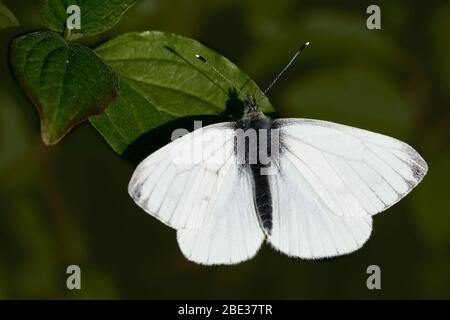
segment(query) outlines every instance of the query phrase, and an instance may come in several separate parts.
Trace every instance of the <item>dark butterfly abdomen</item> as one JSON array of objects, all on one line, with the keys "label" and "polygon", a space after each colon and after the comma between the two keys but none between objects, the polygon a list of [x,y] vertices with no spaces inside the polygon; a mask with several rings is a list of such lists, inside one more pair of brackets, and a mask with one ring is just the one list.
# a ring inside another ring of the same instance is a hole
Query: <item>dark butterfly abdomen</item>
[{"label": "dark butterfly abdomen", "polygon": [[[261,225],[264,231],[270,235],[272,228],[272,198],[267,171],[270,166],[266,158],[262,158],[260,154],[265,154],[269,159],[271,155],[272,134],[271,133],[273,120],[266,117],[249,120],[241,120],[236,123],[236,130],[240,129],[245,134],[252,130],[256,132],[256,143],[249,138],[241,138],[237,132],[237,137],[244,140],[244,149],[240,151],[239,157],[244,158],[241,164],[243,170],[249,170],[252,180],[254,205]],[[257,156],[254,159],[251,155],[252,153]]]}]

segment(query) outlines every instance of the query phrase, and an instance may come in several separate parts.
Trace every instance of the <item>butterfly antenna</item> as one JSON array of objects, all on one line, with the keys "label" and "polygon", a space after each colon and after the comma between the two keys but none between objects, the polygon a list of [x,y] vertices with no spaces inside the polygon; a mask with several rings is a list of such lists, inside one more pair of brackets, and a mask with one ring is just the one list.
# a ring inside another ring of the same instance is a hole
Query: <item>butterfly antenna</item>
[{"label": "butterfly antenna", "polygon": [[291,65],[298,56],[303,50],[309,46],[310,42],[307,42],[302,45],[302,46],[294,55],[289,62],[275,78],[265,90],[263,91],[264,95],[269,91],[272,87],[279,79],[283,74]]},{"label": "butterfly antenna", "polygon": [[231,81],[222,73],[215,67],[208,62],[207,59],[202,56],[198,54],[196,54],[195,57],[206,65],[210,68],[218,75],[230,85],[231,87],[236,88],[237,88],[232,81]]}]

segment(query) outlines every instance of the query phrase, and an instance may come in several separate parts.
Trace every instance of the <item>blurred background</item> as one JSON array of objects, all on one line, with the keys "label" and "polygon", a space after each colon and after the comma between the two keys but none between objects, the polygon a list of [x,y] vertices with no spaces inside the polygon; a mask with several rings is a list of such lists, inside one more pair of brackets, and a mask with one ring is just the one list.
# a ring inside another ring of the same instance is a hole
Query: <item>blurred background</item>
[{"label": "blurred background", "polygon": [[[450,4],[447,0],[430,2],[416,1],[316,1],[282,0],[275,1],[201,0],[140,0],[112,30],[82,42],[92,47],[125,32],[149,30],[169,31],[197,39],[230,59],[264,88],[286,63],[301,44],[310,40],[311,45],[268,95],[280,116],[324,119],[367,129],[396,137],[413,146],[428,162],[429,172],[421,184],[400,203],[375,217],[372,237],[362,249],[351,255],[323,261],[306,261],[291,259],[264,245],[254,259],[236,266],[205,267],[188,262],[179,251],[174,231],[139,209],[127,194],[127,185],[134,167],[114,152],[88,122],[76,128],[54,147],[45,147],[40,138],[38,113],[15,82],[8,60],[8,48],[11,40],[18,35],[43,28],[36,0],[5,0],[4,2],[18,18],[21,26],[0,31],[0,298],[265,298],[286,299],[309,298],[450,298]],[[66,288],[66,266],[73,264],[81,266],[82,289],[70,291]],[[381,6],[381,30],[368,30],[366,8],[370,3]],[[366,269],[371,263],[381,267],[381,290],[368,290]]]}]

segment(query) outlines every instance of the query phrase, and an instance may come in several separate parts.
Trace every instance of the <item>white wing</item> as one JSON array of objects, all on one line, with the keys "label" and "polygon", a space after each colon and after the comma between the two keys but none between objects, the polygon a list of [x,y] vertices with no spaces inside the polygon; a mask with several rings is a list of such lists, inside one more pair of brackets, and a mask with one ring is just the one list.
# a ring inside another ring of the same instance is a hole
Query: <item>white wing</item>
[{"label": "white wing", "polygon": [[363,130],[329,122],[305,119],[282,119],[275,122],[280,131],[283,148],[277,165],[278,173],[270,177],[273,202],[273,228],[268,240],[274,247],[289,255],[305,258],[317,258],[334,256],[349,253],[361,247],[369,237],[371,232],[372,215],[384,210],[397,202],[417,185],[426,173],[427,165],[420,155],[408,145],[393,138]]},{"label": "white wing", "polygon": [[334,213],[321,198],[319,194],[312,188],[310,183],[302,174],[295,165],[291,154],[287,153],[280,157],[277,174],[269,176],[272,195],[272,234],[268,235],[268,240],[275,248],[288,255],[308,259],[314,259],[345,254],[356,250],[362,246],[370,236],[372,228],[372,220],[371,216],[354,217],[340,216]]},{"label": "white wing", "polygon": [[427,164],[419,154],[410,146],[396,139],[368,131],[330,122],[305,119],[284,119],[275,121],[280,128],[280,134],[287,153],[292,155],[292,161],[314,190],[328,206],[337,214],[343,216],[358,216],[373,215],[382,211],[393,205],[412,190],[421,180],[427,172]]},{"label": "white wing", "polygon": [[209,213],[209,206],[221,192],[221,186],[230,167],[225,165],[233,155],[234,141],[233,142],[234,131],[228,123],[222,123],[201,128],[178,139],[165,146],[149,156],[138,165],[130,181],[128,189],[130,195],[137,204],[148,213],[175,229],[186,228],[197,228],[203,225]]},{"label": "white wing", "polygon": [[201,128],[180,138],[160,149],[142,161],[136,169],[129,184],[129,192],[134,201],[146,211],[166,224],[178,230],[177,235],[179,245],[183,253],[188,259],[201,264],[231,264],[246,260],[255,255],[264,240],[264,236],[259,224],[252,197],[252,185],[247,172],[239,168],[234,150],[234,140],[235,132],[230,124],[222,123]]},{"label": "white wing", "polygon": [[240,171],[236,164],[235,159],[231,159],[229,165],[232,169],[228,171],[223,188],[219,196],[211,209],[212,213],[207,223],[199,229],[184,229],[178,230],[177,235],[179,245],[184,255],[190,260],[202,264],[210,265],[217,264],[235,264],[253,257],[257,252],[261,245],[265,237],[259,223],[253,201],[251,182],[248,171],[244,170]]}]

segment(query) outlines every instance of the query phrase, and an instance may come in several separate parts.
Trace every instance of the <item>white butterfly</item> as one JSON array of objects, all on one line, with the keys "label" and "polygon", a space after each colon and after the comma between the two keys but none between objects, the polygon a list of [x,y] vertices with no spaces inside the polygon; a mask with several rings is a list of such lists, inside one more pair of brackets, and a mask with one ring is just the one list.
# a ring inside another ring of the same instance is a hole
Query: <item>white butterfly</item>
[{"label": "white butterfly", "polygon": [[[412,147],[394,138],[360,129],[325,121],[306,119],[270,119],[261,112],[254,98],[249,95],[243,119],[236,122],[220,123],[198,129],[170,143],[149,156],[138,165],[129,184],[129,193],[136,203],[150,214],[177,231],[177,240],[182,252],[189,260],[202,264],[235,264],[254,257],[265,239],[276,249],[290,256],[308,259],[316,259],[347,254],[360,248],[368,239],[372,230],[372,216],[392,206],[412,190],[422,179],[427,171],[427,163]],[[247,133],[257,131],[256,141],[245,140]],[[269,87],[277,80],[286,67]]]},{"label": "white butterfly", "polygon": [[[254,99],[250,97],[244,118],[237,122],[220,123],[201,128],[170,143],[149,156],[138,165],[129,184],[129,193],[136,203],[146,211],[169,226],[177,230],[177,239],[182,252],[189,260],[203,264],[234,264],[248,259],[255,255],[265,239],[276,249],[290,256],[308,259],[315,259],[346,254],[359,249],[369,238],[372,228],[372,216],[392,206],[412,190],[422,179],[427,171],[427,164],[412,147],[394,138],[360,129],[325,121],[306,119],[269,119],[260,111]],[[267,127],[279,131],[279,151],[271,154],[270,163],[275,169],[273,173],[265,176],[260,169],[266,167],[260,163],[253,164],[242,161],[244,154],[250,151],[237,148],[238,130]]]}]

